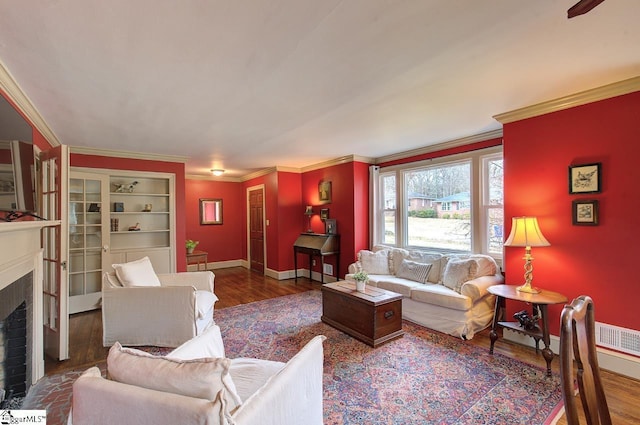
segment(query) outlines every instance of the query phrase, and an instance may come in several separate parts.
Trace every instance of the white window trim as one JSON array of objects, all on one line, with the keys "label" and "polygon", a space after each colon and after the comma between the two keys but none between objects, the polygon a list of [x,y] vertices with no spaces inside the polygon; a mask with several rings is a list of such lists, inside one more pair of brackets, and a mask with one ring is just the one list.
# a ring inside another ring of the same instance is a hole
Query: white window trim
[{"label": "white window trim", "polygon": [[[396,176],[396,242],[393,246],[412,249],[424,249],[407,245],[408,238],[407,217],[408,207],[405,190],[404,174],[408,171],[445,164],[453,164],[460,162],[471,161],[471,174],[472,178],[470,192],[472,232],[471,237],[471,252],[488,254],[492,256],[501,263],[502,254],[488,253],[486,249],[486,238],[484,229],[487,223],[486,212],[483,202],[487,195],[481,193],[485,185],[483,181],[484,176],[483,167],[483,159],[503,154],[502,145],[488,148],[425,160],[379,168],[379,178],[374,181],[376,191],[379,195],[378,199],[382,199],[382,191],[380,184],[381,178],[394,172]],[[384,244],[384,220],[378,220],[370,225],[378,227],[378,238],[372,240],[372,245]],[[384,213],[384,199],[374,206],[379,212]],[[430,250],[447,252],[446,250],[430,249]],[[384,216],[380,213],[379,218]]]},{"label": "white window trim", "polygon": [[[502,152],[486,153],[480,157],[481,173],[482,188],[483,190],[480,204],[479,202],[480,212],[480,223],[488,229],[489,223],[489,210],[495,208],[500,208],[504,209],[504,204],[500,205],[490,205],[490,197],[488,179],[488,171],[487,166],[489,162],[494,159],[503,158]],[[495,258],[501,260],[503,257],[503,250],[499,253],[488,253],[489,242],[488,238],[489,232],[487,231],[481,233],[481,237],[480,241],[482,245],[482,251]]]}]

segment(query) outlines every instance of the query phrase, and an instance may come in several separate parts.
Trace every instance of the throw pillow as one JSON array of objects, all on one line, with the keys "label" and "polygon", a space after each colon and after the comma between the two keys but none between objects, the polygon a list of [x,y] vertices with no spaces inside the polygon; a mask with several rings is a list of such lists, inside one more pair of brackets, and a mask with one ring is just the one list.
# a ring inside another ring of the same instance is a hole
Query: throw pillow
[{"label": "throw pillow", "polygon": [[465,282],[474,278],[477,272],[478,265],[476,261],[472,259],[463,260],[457,259],[450,259],[447,263],[443,278],[443,285],[459,293],[462,286]]},{"label": "throw pillow", "polygon": [[389,260],[388,251],[386,250],[379,251],[375,253],[367,250],[361,250],[358,254],[357,271],[364,271],[371,275],[390,275],[389,264]]},{"label": "throw pillow", "polygon": [[477,273],[475,277],[486,276],[491,276],[496,274],[498,269],[497,265],[494,259],[487,255],[475,254],[470,257],[478,263],[478,268]]},{"label": "throw pillow", "polygon": [[143,286],[161,286],[160,282],[156,274],[148,257],[146,256],[140,259],[126,263],[112,265],[118,278],[124,287]]},{"label": "throw pillow", "polygon": [[408,253],[407,259],[413,261],[421,263],[431,263],[432,267],[429,273],[428,282],[435,283],[440,283],[441,265],[443,256],[439,253],[423,251],[413,250]]},{"label": "throw pillow", "polygon": [[190,360],[204,358],[225,358],[225,353],[224,346],[219,326],[213,325],[202,333],[187,341],[165,356],[165,357],[180,360]]},{"label": "throw pillow", "polygon": [[393,248],[389,250],[389,264],[390,274],[395,275],[399,269],[403,260],[408,258],[409,251],[401,248]]},{"label": "throw pillow", "polygon": [[207,291],[198,290],[196,293],[196,301],[197,319],[202,319],[214,307],[214,303],[218,301],[218,298],[213,292]]},{"label": "throw pillow", "polygon": [[432,264],[428,263],[420,263],[412,261],[407,260],[403,260],[396,274],[397,277],[408,279],[414,281],[421,283],[428,283],[428,278],[429,272],[432,268]]},{"label": "throw pillow", "polygon": [[139,350],[122,347],[118,341],[109,350],[107,361],[107,368],[110,380],[154,390],[214,401],[221,391],[229,411],[233,411],[241,402],[229,373],[231,361],[225,358],[206,358],[183,361],[149,354]]}]

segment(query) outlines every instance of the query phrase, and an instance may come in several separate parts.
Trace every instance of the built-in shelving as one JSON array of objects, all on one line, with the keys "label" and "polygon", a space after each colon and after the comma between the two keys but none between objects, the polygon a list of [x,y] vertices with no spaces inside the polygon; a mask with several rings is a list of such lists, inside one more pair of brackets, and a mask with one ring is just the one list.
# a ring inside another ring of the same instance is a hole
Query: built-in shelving
[{"label": "built-in shelving", "polygon": [[[117,174],[109,175],[109,207],[111,224],[110,229],[110,249],[113,263],[119,263],[133,260],[146,256],[150,258],[156,272],[162,273],[175,271],[174,234],[174,176],[161,173],[145,173]],[[139,230],[128,230],[136,225]]]}]

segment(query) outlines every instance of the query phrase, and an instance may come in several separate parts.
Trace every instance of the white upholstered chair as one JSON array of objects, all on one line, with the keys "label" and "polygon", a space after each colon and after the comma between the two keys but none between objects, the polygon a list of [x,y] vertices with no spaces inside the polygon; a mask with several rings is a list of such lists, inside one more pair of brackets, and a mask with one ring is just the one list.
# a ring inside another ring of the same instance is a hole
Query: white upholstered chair
[{"label": "white upholstered chair", "polygon": [[218,300],[213,291],[215,275],[210,271],[188,272],[155,275],[157,279],[143,279],[133,286],[127,279],[134,275],[140,280],[140,274],[124,274],[115,272],[108,272],[103,275],[102,296],[103,346],[111,346],[117,341],[124,345],[135,346],[147,346],[176,347],[199,334],[213,324],[214,303]]}]

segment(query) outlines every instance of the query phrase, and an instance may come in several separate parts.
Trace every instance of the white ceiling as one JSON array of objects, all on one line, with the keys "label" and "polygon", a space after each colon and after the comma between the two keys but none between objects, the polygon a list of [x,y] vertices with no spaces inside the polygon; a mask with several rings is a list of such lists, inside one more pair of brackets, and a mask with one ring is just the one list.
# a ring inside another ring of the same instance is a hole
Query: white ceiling
[{"label": "white ceiling", "polygon": [[210,168],[225,168],[230,176],[240,176],[264,168],[276,166],[300,168],[347,155],[378,157],[499,129],[493,115],[640,75],[640,0],[608,0],[585,15],[568,20],[565,11],[578,0],[110,0],[0,0],[0,59],[60,141],[68,145],[188,157],[187,174],[206,174]]}]

